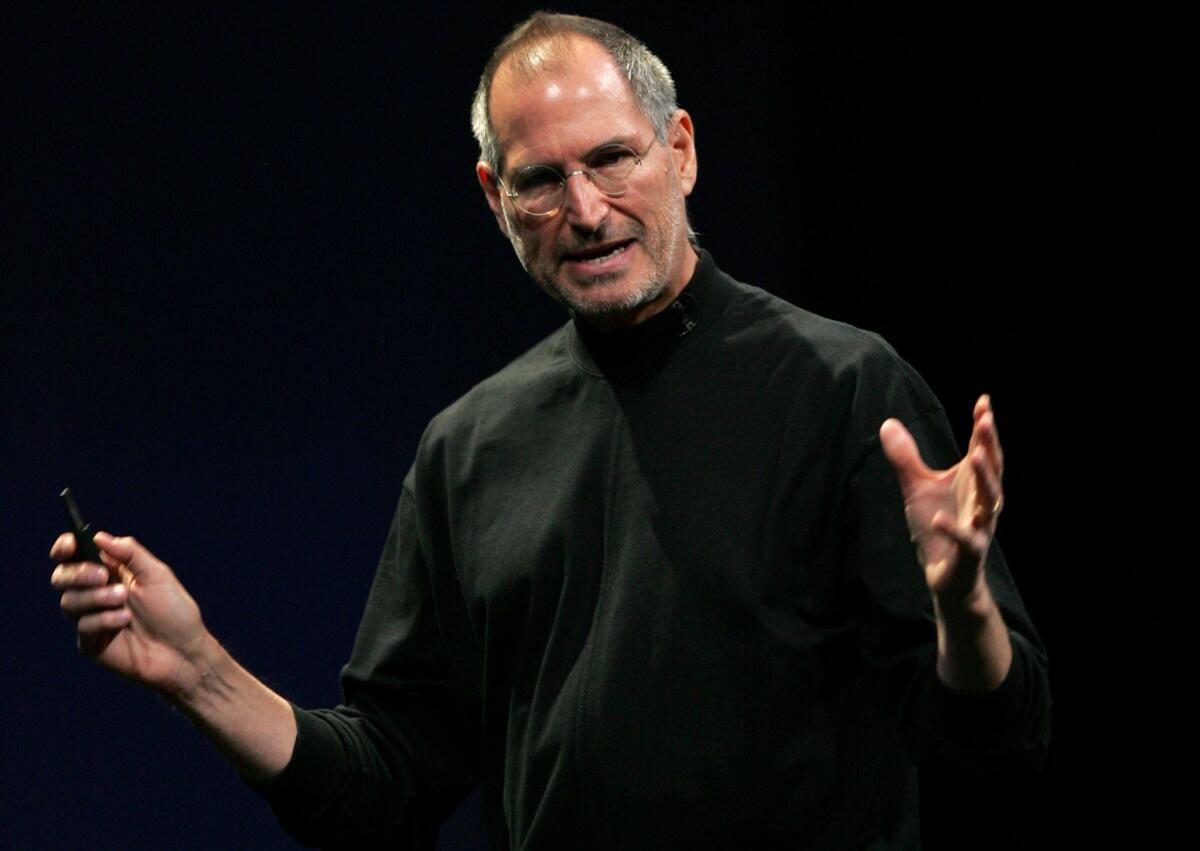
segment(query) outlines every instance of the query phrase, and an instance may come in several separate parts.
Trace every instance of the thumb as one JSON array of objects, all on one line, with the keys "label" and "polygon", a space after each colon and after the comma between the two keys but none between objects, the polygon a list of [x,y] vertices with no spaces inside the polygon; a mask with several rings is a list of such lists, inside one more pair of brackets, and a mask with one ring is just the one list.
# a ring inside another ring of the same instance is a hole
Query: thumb
[{"label": "thumb", "polygon": [[928,469],[922,460],[912,436],[902,423],[894,418],[889,418],[881,425],[879,435],[883,451],[895,470],[902,490],[906,490],[913,479],[923,477],[928,473]]},{"label": "thumb", "polygon": [[106,532],[98,531],[94,535],[94,541],[103,553],[126,567],[134,578],[144,579],[156,572],[165,569],[166,565],[161,562],[132,536],[116,537]]}]

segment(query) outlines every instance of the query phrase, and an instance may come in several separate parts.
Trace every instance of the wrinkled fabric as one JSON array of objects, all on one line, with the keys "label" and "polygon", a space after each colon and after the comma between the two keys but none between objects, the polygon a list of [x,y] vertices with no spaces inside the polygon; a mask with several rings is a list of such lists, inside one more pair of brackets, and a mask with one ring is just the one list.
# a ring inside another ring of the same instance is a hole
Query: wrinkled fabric
[{"label": "wrinkled fabric", "polygon": [[953,695],[936,680],[932,605],[906,529],[898,485],[879,444],[878,427],[890,415],[906,423],[930,466],[946,467],[960,458],[940,404],[916,372],[877,336],[804,311],[724,275],[704,253],[679,302],[625,333],[603,334],[571,321],[432,420],[408,475],[350,661],[343,671],[344,705],[332,710],[296,711],[299,734],[292,762],[263,792],[294,837],[328,847],[433,847],[438,824],[474,786],[484,783],[492,849],[706,847],[918,848],[916,764],[929,751],[972,766],[1035,764],[1044,757],[1050,719],[1045,654],[997,547],[988,556],[987,577],[1013,637],[1013,667],[999,690],[982,698]]}]

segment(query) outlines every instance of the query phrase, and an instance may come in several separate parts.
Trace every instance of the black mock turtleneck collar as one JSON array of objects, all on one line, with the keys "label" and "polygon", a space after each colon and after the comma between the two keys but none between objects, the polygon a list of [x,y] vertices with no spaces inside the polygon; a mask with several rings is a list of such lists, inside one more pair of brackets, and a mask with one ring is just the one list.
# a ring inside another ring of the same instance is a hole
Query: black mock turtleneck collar
[{"label": "black mock turtleneck collar", "polygon": [[697,248],[698,260],[691,279],[674,301],[656,314],[633,326],[607,331],[597,328],[576,315],[568,332],[568,340],[573,358],[585,371],[600,375],[641,367],[650,367],[682,340],[705,330],[722,311],[732,293],[732,282],[719,272],[707,251]]}]

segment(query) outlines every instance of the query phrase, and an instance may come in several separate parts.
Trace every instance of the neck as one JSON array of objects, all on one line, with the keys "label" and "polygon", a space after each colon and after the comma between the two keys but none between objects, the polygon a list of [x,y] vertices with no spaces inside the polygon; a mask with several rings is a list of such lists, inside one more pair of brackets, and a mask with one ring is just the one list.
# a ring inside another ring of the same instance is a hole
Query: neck
[{"label": "neck", "polygon": [[665,309],[677,299],[692,279],[698,259],[696,252],[689,241],[685,250],[682,267],[673,284],[667,287],[654,299],[628,311],[578,317],[591,326],[603,332],[611,332],[641,324]]}]

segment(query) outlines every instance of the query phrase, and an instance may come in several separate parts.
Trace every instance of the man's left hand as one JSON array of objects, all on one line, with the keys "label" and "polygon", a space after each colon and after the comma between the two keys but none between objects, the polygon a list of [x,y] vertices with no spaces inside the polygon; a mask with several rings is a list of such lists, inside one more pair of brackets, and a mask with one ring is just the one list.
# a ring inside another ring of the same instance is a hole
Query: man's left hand
[{"label": "man's left hand", "polygon": [[974,424],[966,456],[948,470],[931,470],[922,460],[913,438],[899,420],[889,419],[881,425],[880,436],[884,451],[897,473],[910,533],[932,594],[938,601],[970,603],[980,592],[983,581],[983,565],[1003,502],[1002,484],[1003,458],[989,397],[985,395],[979,398],[974,407]]},{"label": "man's left hand", "polygon": [[931,594],[938,633],[938,675],[950,687],[960,691],[983,692],[996,688],[1005,677],[1011,662],[1011,647],[1007,632],[986,581],[984,565],[1004,500],[1002,488],[1003,458],[989,397],[984,395],[975,403],[973,428],[966,456],[948,470],[931,470],[924,462],[910,433],[897,419],[887,419],[880,428],[882,448],[898,476],[908,527]]}]

